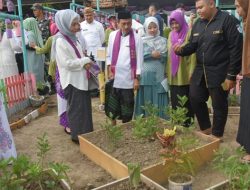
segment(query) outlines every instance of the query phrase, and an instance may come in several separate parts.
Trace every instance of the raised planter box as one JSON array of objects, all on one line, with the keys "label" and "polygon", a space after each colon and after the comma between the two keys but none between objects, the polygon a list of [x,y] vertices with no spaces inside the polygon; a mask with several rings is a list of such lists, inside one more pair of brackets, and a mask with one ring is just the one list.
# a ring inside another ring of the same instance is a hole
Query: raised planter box
[{"label": "raised planter box", "polygon": [[[120,179],[128,176],[128,169],[126,164],[115,158],[88,140],[87,137],[92,136],[98,138],[98,133],[103,134],[105,130],[94,131],[94,132],[82,135],[79,136],[80,148],[81,153],[85,154],[88,158],[103,168],[112,175],[115,179]],[[189,153],[196,164],[197,168],[202,165],[206,162],[212,159],[214,151],[218,149],[220,144],[219,139],[216,139],[198,132],[195,132],[198,138],[205,139],[208,143],[200,147],[191,150]],[[156,182],[160,184],[164,184],[167,180],[168,176],[168,172],[166,172],[168,166],[163,164],[159,156],[159,162],[155,162],[158,164],[154,164],[147,167],[142,167],[142,174]],[[143,156],[148,157],[152,152],[150,153],[144,153]]]},{"label": "raised planter box", "polygon": [[41,115],[45,114],[47,112],[48,108],[48,104],[46,103],[43,104],[38,108],[34,110],[25,116],[21,119],[15,122],[10,124],[11,131],[12,130],[16,130],[14,129],[20,128],[31,122],[31,121],[35,119]]},{"label": "raised planter box", "polygon": [[[230,116],[234,116],[234,115],[238,116],[240,113],[240,106],[229,106],[228,109],[228,115]],[[214,112],[212,108],[209,109],[210,114],[213,114]]]},{"label": "raised planter box", "polygon": [[[125,177],[127,178],[123,178],[107,184],[96,188],[92,190],[105,190],[116,189],[123,190],[122,188],[122,184],[128,184],[129,182],[129,177]],[[154,182],[142,174],[141,175],[141,180],[146,188],[143,189],[154,190],[166,190],[166,189]]]}]

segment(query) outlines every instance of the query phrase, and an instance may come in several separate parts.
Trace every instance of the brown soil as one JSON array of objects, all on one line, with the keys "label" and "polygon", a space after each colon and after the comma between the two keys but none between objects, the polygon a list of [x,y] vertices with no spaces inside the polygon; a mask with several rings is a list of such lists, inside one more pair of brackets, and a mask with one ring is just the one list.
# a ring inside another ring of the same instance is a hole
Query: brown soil
[{"label": "brown soil", "polygon": [[[20,129],[13,131],[13,134],[18,154],[25,154],[31,157],[33,160],[37,158],[36,154],[37,150],[36,146],[37,138],[42,136],[45,131],[48,135],[49,142],[51,146],[51,150],[48,156],[49,161],[63,162],[71,168],[69,175],[74,185],[74,190],[86,190],[103,185],[114,180],[108,173],[88,159],[88,158],[80,153],[79,146],[75,144],[70,140],[70,136],[65,133],[62,127],[58,124],[57,107],[51,107],[45,115],[31,122],[31,123]],[[219,182],[225,179],[221,174],[215,171],[211,165],[207,165],[196,175],[193,187],[194,190],[202,190]],[[220,144],[223,147],[234,148],[238,146],[235,140],[237,132],[238,120],[238,116],[233,116],[228,118],[227,125],[225,131],[224,142]],[[95,98],[92,101],[94,126],[95,130],[99,129],[100,124],[106,121],[106,119],[103,112],[99,112],[98,107],[99,99]],[[51,96],[52,101],[56,102],[56,96]]]}]

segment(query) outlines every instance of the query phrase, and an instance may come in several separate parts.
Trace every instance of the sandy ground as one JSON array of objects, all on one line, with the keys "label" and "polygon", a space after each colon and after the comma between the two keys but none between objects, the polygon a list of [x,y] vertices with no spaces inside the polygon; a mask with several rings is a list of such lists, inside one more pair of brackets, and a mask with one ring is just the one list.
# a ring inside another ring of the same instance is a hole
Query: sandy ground
[{"label": "sandy ground", "polygon": [[[95,164],[80,153],[79,146],[75,144],[70,140],[70,136],[66,134],[58,123],[57,111],[57,107],[50,107],[47,114],[33,121],[29,124],[20,129],[14,130],[13,134],[18,154],[25,154],[29,156],[33,159],[37,158],[36,154],[37,150],[36,145],[37,137],[42,136],[46,131],[51,146],[51,150],[48,156],[48,161],[63,162],[71,168],[69,174],[70,177],[74,185],[74,190],[84,190],[91,189],[92,185],[96,187],[107,183],[113,181],[112,177],[100,167]],[[197,177],[196,183],[194,183],[194,190],[201,190],[222,180],[223,176],[213,171],[212,166],[205,166],[201,173]],[[238,123],[238,116],[233,116],[228,118],[226,129],[224,142],[220,145],[223,147],[236,147],[238,146],[235,140]],[[92,101],[94,126],[95,130],[99,128],[101,122],[105,121],[104,113],[98,111],[98,98],[93,98]],[[56,97],[52,96],[49,101],[52,102],[56,102]]]}]

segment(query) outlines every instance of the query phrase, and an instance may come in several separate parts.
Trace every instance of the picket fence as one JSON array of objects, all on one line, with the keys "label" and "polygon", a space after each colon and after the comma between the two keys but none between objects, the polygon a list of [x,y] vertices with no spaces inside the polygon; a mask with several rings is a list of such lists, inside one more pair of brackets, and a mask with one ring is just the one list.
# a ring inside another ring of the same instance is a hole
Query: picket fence
[{"label": "picket fence", "polygon": [[34,74],[30,73],[23,73],[25,74],[11,76],[0,80],[0,92],[3,94],[4,98],[4,102],[8,116],[10,116],[23,109],[29,106],[30,105],[29,100],[29,96],[35,93],[36,93],[36,83]]}]

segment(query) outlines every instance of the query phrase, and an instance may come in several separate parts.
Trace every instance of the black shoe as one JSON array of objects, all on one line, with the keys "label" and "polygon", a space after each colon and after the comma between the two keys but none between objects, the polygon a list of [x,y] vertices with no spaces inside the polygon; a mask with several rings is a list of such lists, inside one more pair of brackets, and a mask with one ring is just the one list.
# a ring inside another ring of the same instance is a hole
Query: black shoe
[{"label": "black shoe", "polygon": [[55,89],[51,89],[49,93],[49,95],[51,95],[56,94],[56,90]]},{"label": "black shoe", "polygon": [[71,139],[73,143],[74,141],[75,144],[79,144],[79,140],[77,139],[78,140],[74,139]]},{"label": "black shoe", "polygon": [[39,95],[47,95],[49,91],[49,87],[48,86],[44,86],[44,88],[42,89],[37,89]]}]

